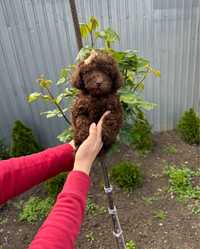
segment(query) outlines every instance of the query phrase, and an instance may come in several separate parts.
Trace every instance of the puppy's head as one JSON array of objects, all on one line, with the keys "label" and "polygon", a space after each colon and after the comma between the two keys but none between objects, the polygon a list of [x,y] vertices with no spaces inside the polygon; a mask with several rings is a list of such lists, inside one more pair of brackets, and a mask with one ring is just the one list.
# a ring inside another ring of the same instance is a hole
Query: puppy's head
[{"label": "puppy's head", "polygon": [[105,52],[101,52],[96,55],[91,61],[90,63],[86,64],[85,61],[81,61],[75,68],[71,76],[71,82],[73,86],[91,95],[96,96],[104,95],[116,92],[123,84],[123,78],[120,72],[117,64],[113,57]]}]

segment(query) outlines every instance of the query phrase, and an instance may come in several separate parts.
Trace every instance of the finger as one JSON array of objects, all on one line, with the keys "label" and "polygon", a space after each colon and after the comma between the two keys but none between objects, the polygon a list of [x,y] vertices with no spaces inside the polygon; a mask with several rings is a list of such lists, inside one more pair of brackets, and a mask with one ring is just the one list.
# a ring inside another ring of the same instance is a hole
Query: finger
[{"label": "finger", "polygon": [[111,111],[106,111],[102,116],[97,125],[97,140],[100,141],[101,141],[102,131],[102,124],[104,119],[110,112]]},{"label": "finger", "polygon": [[97,133],[97,127],[95,123],[92,123],[89,128],[89,134],[88,138],[95,139],[96,139]]},{"label": "finger", "polygon": [[68,143],[75,149],[75,144],[74,140],[72,140]]}]

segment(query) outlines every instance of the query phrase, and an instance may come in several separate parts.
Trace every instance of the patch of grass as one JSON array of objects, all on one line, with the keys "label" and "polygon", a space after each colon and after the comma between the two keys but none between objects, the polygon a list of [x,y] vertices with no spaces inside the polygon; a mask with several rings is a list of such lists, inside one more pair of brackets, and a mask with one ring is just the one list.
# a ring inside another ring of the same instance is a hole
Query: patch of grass
[{"label": "patch of grass", "polygon": [[160,209],[158,211],[157,209],[154,213],[154,217],[158,219],[163,220],[166,218],[166,212]]},{"label": "patch of grass", "polygon": [[8,218],[0,218],[0,225],[7,224],[8,220]]},{"label": "patch of grass", "polygon": [[176,147],[172,145],[169,145],[164,148],[164,152],[168,155],[174,155],[178,152],[177,151]]},{"label": "patch of grass", "polygon": [[170,192],[176,195],[177,200],[180,201],[186,202],[194,200],[195,204],[194,205],[190,204],[191,209],[192,207],[192,211],[195,215],[200,213],[200,186],[193,186],[192,182],[192,178],[195,177],[199,177],[200,175],[200,170],[194,171],[189,168],[185,167],[178,168],[173,165],[169,166],[168,165],[165,171],[165,172],[169,178],[169,184],[170,182],[169,191]]},{"label": "patch of grass", "polygon": [[134,189],[142,184],[142,181],[143,179],[140,172],[139,167],[131,162],[122,162],[113,166],[110,173],[111,179],[116,184],[123,189],[128,191],[130,192],[134,190]]},{"label": "patch of grass", "polygon": [[158,200],[160,199],[156,196],[153,196],[149,197],[144,197],[142,198],[145,203],[149,205],[153,204],[153,202]]},{"label": "patch of grass", "polygon": [[22,221],[26,221],[30,223],[37,222],[35,221],[41,220],[47,216],[51,209],[54,203],[54,199],[49,197],[45,199],[42,199],[38,197],[30,197],[28,201],[24,203],[23,208],[19,216],[19,219]]},{"label": "patch of grass", "polygon": [[106,208],[98,205],[96,203],[92,202],[90,198],[87,199],[86,213],[89,214],[93,215],[106,213]]},{"label": "patch of grass", "polygon": [[94,233],[92,232],[90,232],[90,233],[86,235],[86,239],[90,242],[93,243],[91,242],[95,241]]},{"label": "patch of grass", "polygon": [[24,203],[24,200],[18,200],[12,203],[15,208],[20,209],[21,209]]},{"label": "patch of grass", "polygon": [[200,204],[199,203],[197,204],[192,206],[192,213],[195,214],[199,215],[200,213]]},{"label": "patch of grass", "polygon": [[126,243],[126,249],[137,249],[135,242],[132,240],[128,241]]}]

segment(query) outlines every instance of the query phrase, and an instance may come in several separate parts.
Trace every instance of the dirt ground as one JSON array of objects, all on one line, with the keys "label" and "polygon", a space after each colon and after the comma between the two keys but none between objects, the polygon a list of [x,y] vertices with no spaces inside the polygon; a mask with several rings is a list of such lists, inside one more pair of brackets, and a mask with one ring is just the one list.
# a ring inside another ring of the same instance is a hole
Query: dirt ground
[{"label": "dirt ground", "polygon": [[[123,160],[129,160],[138,163],[144,177],[144,181],[142,186],[132,193],[128,193],[123,191],[114,185],[114,197],[115,201],[126,240],[134,240],[138,249],[200,249],[200,216],[192,214],[191,210],[185,204],[177,202],[174,196],[167,192],[168,180],[164,173],[164,168],[167,163],[171,163],[177,165],[183,164],[193,169],[200,168],[200,147],[188,145],[181,141],[174,131],[155,134],[155,148],[152,152],[144,156],[133,151],[133,149],[124,145],[117,151],[113,154],[112,159],[107,159],[107,164],[110,167],[116,163]],[[43,191],[40,186],[9,202],[4,206],[0,207],[0,249],[25,249],[32,239],[40,226],[42,222],[31,224],[17,221],[20,208],[20,200],[24,199],[36,192],[39,195],[44,195]],[[85,218],[77,244],[77,249],[112,249],[117,248],[112,235],[112,224],[109,215],[105,213],[100,214],[86,214]],[[101,206],[107,207],[106,197],[103,191],[102,171],[99,164],[95,164],[91,175],[92,183],[89,195],[92,201]],[[165,217],[159,218],[154,216],[160,210],[165,211]],[[175,148],[172,152],[167,151],[167,146]],[[149,199],[153,197],[152,201],[148,202]]]}]

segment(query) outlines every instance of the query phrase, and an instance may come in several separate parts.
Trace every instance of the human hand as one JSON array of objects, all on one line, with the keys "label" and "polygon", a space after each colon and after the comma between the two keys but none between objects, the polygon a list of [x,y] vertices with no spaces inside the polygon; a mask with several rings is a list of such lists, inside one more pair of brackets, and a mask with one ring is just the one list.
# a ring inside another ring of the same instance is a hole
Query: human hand
[{"label": "human hand", "polygon": [[92,164],[100,151],[103,145],[102,138],[102,125],[104,117],[110,113],[110,111],[106,111],[102,116],[97,125],[94,123],[91,124],[89,130],[89,135],[85,141],[81,144],[76,153],[75,158],[74,166],[73,170],[77,170],[82,171],[87,174],[89,175]]}]

